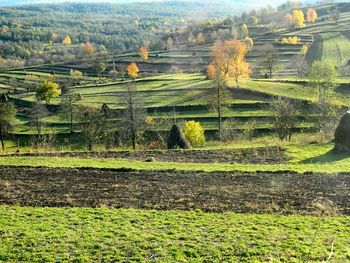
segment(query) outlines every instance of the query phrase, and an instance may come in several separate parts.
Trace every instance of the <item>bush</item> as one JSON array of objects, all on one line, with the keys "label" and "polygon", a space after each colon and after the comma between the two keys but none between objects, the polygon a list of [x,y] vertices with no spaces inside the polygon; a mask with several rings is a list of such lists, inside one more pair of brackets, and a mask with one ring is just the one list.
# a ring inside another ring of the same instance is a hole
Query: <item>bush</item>
[{"label": "bush", "polygon": [[295,37],[282,38],[282,39],[281,43],[284,44],[291,45],[295,45],[300,43],[300,38],[299,38],[295,36]]},{"label": "bush", "polygon": [[184,125],[184,134],[185,136],[192,146],[203,146],[206,140],[204,134],[204,130],[202,126],[199,122],[191,121],[186,121]]}]

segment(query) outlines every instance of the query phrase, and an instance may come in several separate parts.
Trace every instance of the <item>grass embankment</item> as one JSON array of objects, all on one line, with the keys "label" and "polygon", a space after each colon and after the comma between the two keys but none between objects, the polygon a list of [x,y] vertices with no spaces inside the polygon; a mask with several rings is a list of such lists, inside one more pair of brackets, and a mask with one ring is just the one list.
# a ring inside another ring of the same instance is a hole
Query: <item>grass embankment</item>
[{"label": "grass embankment", "polygon": [[[286,150],[286,154],[290,157],[290,162],[283,164],[243,164],[235,163],[231,164],[215,163],[199,163],[159,162],[156,160],[155,162],[137,161],[119,159],[105,158],[88,158],[70,157],[20,156],[5,156],[0,158],[0,166],[38,166],[55,167],[74,168],[89,167],[99,169],[123,169],[146,170],[169,170],[173,169],[181,171],[202,171],[209,172],[220,171],[224,172],[235,171],[247,172],[266,171],[282,171],[286,170],[300,172],[330,173],[331,174],[343,172],[350,172],[350,156],[347,154],[336,154],[331,151],[333,147],[332,144],[311,144],[304,146],[295,144],[283,146]],[[221,147],[210,147],[208,149],[217,149]],[[260,146],[252,144],[252,146]]]},{"label": "grass embankment", "polygon": [[349,240],[350,226],[347,217],[340,217],[322,218],[302,216],[258,215],[246,215],[230,213],[205,213],[198,211],[189,212],[173,211],[149,211],[128,209],[52,208],[35,208],[10,206],[0,206],[0,232],[1,236],[0,251],[0,260],[15,262],[23,261],[38,262],[71,261],[69,262],[126,261],[181,262],[185,261],[198,262],[206,261],[211,262],[227,261],[238,262],[260,262],[265,261],[282,262],[320,262],[328,257],[331,249],[331,243],[334,242],[333,262],[345,262],[350,260]]}]

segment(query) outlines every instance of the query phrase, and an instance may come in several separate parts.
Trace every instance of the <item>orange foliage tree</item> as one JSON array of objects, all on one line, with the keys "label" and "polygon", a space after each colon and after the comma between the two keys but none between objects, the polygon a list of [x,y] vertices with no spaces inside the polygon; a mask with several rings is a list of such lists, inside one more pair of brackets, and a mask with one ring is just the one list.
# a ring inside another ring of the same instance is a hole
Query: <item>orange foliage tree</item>
[{"label": "orange foliage tree", "polygon": [[219,70],[223,75],[225,79],[232,78],[234,79],[236,86],[238,86],[239,78],[249,78],[251,73],[250,65],[246,61],[246,55],[248,51],[247,47],[242,41],[234,40],[228,40],[223,42],[219,41],[216,42],[211,50],[211,54],[213,58],[213,64],[217,66]]},{"label": "orange foliage tree", "polygon": [[147,61],[149,56],[149,52],[147,48],[145,47],[141,47],[139,50],[139,54],[141,58],[145,61]]},{"label": "orange foliage tree", "polygon": [[309,8],[307,11],[307,21],[310,22],[314,23],[316,20],[318,16],[316,10],[313,8]]},{"label": "orange foliage tree", "polygon": [[88,54],[92,54],[96,52],[96,48],[92,43],[88,42],[84,44],[83,47],[83,53]]},{"label": "orange foliage tree", "polygon": [[287,14],[284,19],[287,24],[290,25],[290,26],[294,24],[294,20],[292,15],[291,14]]},{"label": "orange foliage tree", "polygon": [[139,69],[136,63],[131,63],[127,68],[127,72],[128,76],[134,80],[135,80],[138,75],[139,71]]},{"label": "orange foliage tree", "polygon": [[202,33],[199,33],[197,36],[196,41],[198,45],[202,45],[205,44],[205,39]]}]

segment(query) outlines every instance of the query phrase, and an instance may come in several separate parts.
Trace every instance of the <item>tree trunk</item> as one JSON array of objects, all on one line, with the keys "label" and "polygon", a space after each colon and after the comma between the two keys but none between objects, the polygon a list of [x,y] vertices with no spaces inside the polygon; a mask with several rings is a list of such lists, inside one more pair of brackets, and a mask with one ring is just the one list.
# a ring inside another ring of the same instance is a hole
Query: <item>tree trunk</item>
[{"label": "tree trunk", "polygon": [[0,132],[0,139],[3,152],[5,149],[4,141],[3,136]]},{"label": "tree trunk", "polygon": [[220,87],[218,84],[217,89],[217,106],[218,120],[218,124],[219,138],[220,142],[222,139],[222,123],[221,114],[222,116],[221,107],[221,96]]}]

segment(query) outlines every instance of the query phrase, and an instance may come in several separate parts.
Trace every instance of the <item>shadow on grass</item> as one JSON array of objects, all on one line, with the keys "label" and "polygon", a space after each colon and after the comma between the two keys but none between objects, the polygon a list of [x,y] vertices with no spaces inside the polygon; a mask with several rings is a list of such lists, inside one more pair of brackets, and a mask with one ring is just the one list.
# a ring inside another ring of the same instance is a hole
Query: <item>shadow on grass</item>
[{"label": "shadow on grass", "polygon": [[314,157],[303,160],[302,163],[306,164],[317,163],[330,163],[343,160],[350,157],[350,152],[346,153],[337,153],[333,151],[333,149],[326,153],[319,156]]}]

